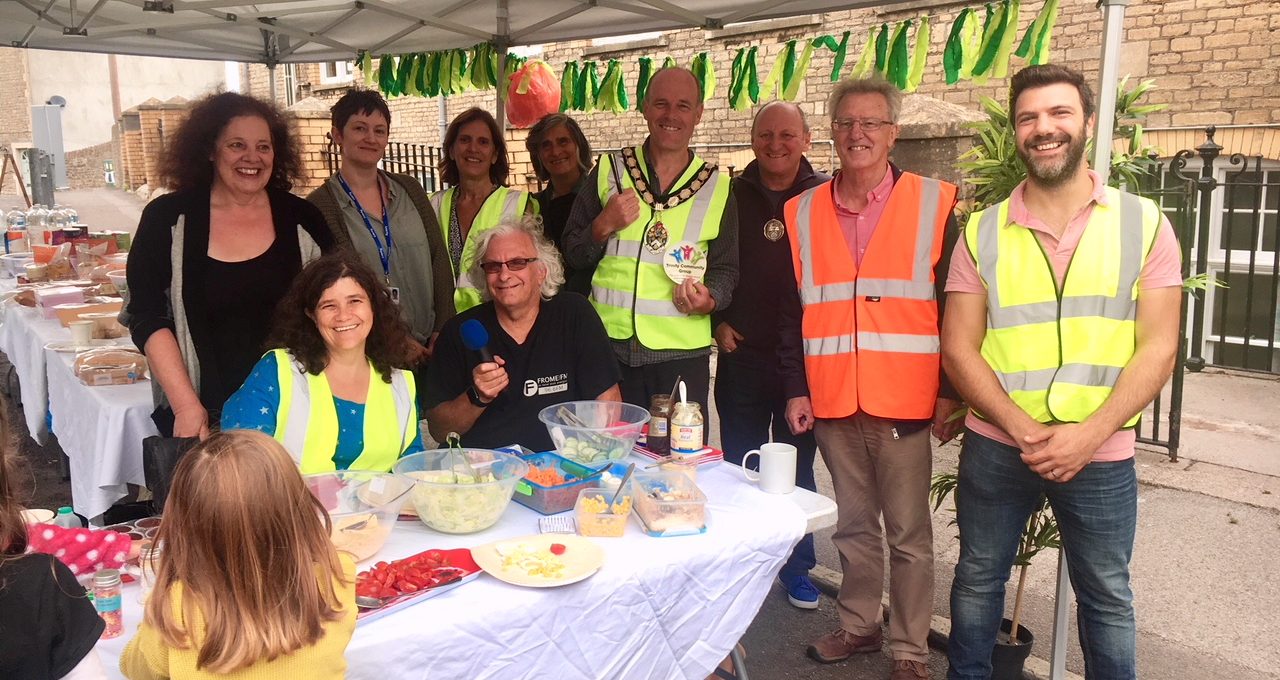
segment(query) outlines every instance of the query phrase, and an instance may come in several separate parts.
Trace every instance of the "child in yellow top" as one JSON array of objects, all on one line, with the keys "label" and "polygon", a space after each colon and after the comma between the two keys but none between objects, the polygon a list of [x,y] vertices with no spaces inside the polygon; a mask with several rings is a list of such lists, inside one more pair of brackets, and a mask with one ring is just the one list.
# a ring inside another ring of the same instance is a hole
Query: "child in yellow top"
[{"label": "child in yellow top", "polygon": [[343,654],[355,627],[354,564],[348,556],[337,553],[330,542],[330,522],[322,506],[309,492],[288,452],[272,438],[252,430],[216,433],[184,456],[177,466],[157,540],[165,546],[156,563],[156,582],[145,608],[144,621],[120,658],[120,671],[131,680],[195,678],[312,680],[341,679],[347,667]]}]

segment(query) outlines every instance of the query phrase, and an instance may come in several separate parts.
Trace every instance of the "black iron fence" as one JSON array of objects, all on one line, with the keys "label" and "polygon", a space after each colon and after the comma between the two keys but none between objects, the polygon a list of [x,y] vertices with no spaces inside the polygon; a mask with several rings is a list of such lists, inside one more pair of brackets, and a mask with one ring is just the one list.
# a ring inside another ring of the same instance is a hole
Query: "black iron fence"
[{"label": "black iron fence", "polygon": [[[409,175],[418,180],[429,193],[443,187],[438,172],[440,153],[439,147],[424,144],[403,142],[389,142],[381,165],[385,171]],[[324,153],[326,166],[330,174],[335,173],[340,165],[340,150],[330,136],[326,135],[328,142]]]},{"label": "black iron fence", "polygon": [[1264,373],[1280,373],[1280,255],[1280,160],[1240,154],[1222,155],[1223,147],[1215,141],[1216,128],[1205,128],[1205,141],[1193,149],[1182,149],[1166,162],[1157,161],[1156,171],[1144,178],[1138,192],[1157,201],[1175,229],[1183,252],[1182,277],[1195,283],[1183,303],[1181,349],[1172,381],[1157,399],[1139,427],[1139,440],[1166,447],[1176,461],[1179,439],[1183,370],[1199,371],[1207,365]]}]

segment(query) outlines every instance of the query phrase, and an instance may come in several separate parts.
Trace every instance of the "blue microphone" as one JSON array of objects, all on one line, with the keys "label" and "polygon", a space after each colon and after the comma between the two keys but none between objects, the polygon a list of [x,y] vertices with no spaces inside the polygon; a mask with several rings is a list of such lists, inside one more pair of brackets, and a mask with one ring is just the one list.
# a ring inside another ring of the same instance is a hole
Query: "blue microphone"
[{"label": "blue microphone", "polygon": [[464,346],[471,350],[479,353],[482,362],[494,362],[494,357],[488,347],[489,339],[489,334],[481,322],[476,319],[469,319],[461,324],[460,333]]}]

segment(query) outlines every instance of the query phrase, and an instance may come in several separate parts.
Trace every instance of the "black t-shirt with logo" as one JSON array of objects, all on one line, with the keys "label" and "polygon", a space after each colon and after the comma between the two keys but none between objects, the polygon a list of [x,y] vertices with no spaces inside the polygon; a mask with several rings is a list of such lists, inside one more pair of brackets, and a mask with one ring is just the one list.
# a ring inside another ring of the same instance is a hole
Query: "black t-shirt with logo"
[{"label": "black t-shirt with logo", "polygon": [[492,301],[465,311],[446,323],[437,341],[424,392],[424,406],[427,410],[461,395],[471,384],[472,369],[481,361],[478,352],[467,349],[461,339],[460,326],[469,319],[478,319],[489,333],[489,351],[504,360],[511,384],[485,410],[462,439],[463,446],[486,448],[518,444],[537,452],[553,449],[553,444],[537,413],[544,407],[568,401],[595,399],[619,381],[620,373],[608,337],[596,311],[583,296],[562,293],[541,303],[539,314],[523,345],[515,342],[499,325]]}]

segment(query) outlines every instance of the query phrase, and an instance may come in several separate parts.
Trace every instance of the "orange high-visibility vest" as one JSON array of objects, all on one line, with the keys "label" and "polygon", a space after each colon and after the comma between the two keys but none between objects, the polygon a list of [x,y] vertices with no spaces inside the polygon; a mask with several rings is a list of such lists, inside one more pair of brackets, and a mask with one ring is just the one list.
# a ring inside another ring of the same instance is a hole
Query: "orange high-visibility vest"
[{"label": "orange high-visibility vest", "polygon": [[945,227],[957,193],[955,185],[903,172],[896,182],[858,268],[836,217],[832,182],[811,189],[788,201],[784,210],[803,310],[802,330],[806,372],[814,415],[821,418],[843,418],[860,411],[879,417],[904,420],[932,418],[939,385],[940,347],[934,269],[941,255]]}]

